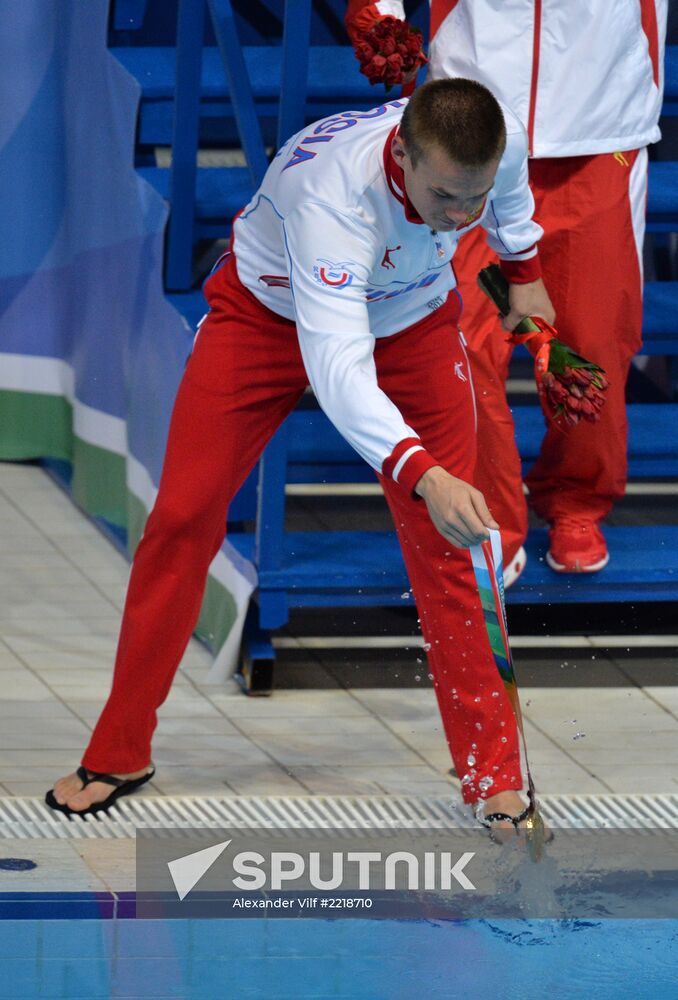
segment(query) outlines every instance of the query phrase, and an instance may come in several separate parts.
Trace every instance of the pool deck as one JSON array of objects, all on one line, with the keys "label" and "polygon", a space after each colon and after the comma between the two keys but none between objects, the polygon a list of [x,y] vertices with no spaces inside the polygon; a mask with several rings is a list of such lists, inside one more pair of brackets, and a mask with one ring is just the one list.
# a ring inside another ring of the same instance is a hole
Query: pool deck
[{"label": "pool deck", "polygon": [[[421,685],[412,687],[416,650],[281,651],[276,691],[271,698],[246,698],[234,681],[216,685],[205,683],[212,657],[192,639],[160,717],[152,754],[158,775],[137,796],[247,796],[390,795],[444,797],[458,789],[432,690],[424,669]],[[117,633],[129,570],[127,562],[38,467],[0,463],[0,797],[42,797],[58,777],[75,769],[109,690]],[[539,791],[550,794],[678,793],[678,689],[676,663],[667,650],[558,649],[515,653],[532,772]],[[40,865],[40,889],[61,885],[66,867],[71,890],[133,889],[134,841],[99,839],[33,842],[30,852],[53,864]],[[2,872],[0,890],[19,883],[29,891],[30,873]],[[355,687],[345,681],[347,656],[354,666]],[[409,687],[398,687],[398,670],[406,668]],[[2,855],[19,845],[22,841],[3,841]]]}]

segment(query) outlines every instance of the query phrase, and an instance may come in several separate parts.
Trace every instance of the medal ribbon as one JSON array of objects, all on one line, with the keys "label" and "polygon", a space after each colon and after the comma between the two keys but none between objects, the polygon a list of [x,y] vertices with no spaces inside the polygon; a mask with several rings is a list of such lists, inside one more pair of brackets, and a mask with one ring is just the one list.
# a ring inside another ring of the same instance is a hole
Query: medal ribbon
[{"label": "medal ribbon", "polygon": [[527,822],[529,846],[533,860],[537,861],[541,858],[543,850],[543,822],[538,811],[535,788],[529,766],[523,721],[508,635],[503,577],[502,554],[500,532],[490,528],[490,539],[480,545],[471,546],[470,550],[489,642],[499,674],[513,710],[522,743],[527,774],[529,807],[530,811]]}]

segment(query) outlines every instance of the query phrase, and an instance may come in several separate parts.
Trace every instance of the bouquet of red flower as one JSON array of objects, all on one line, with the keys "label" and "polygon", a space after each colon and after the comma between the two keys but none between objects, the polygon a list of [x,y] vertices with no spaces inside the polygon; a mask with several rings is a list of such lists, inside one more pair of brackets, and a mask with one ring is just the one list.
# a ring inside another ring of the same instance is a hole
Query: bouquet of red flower
[{"label": "bouquet of red flower", "polygon": [[351,34],[355,53],[360,63],[360,71],[367,76],[371,84],[384,83],[387,91],[395,84],[406,82],[413,78],[420,66],[426,63],[427,59],[422,50],[422,35],[420,30],[412,27],[406,22],[391,16],[381,16],[374,5],[369,5],[353,20]]},{"label": "bouquet of red flower", "polygon": [[[601,367],[575,353],[555,336],[556,331],[539,317],[529,317],[520,322],[508,339],[515,344],[524,343],[535,360],[535,378],[542,408],[547,419],[563,429],[577,425],[581,419],[591,422],[599,421],[601,409],[605,401],[604,393],[609,384]],[[493,264],[481,270],[478,276],[478,285],[505,316],[509,313],[508,283],[497,264]]]}]

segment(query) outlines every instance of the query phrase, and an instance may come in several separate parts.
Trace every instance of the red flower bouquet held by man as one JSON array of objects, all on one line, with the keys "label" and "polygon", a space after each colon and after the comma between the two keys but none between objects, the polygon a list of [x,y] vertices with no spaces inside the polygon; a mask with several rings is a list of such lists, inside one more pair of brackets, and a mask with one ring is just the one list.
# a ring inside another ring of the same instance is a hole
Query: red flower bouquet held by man
[{"label": "red flower bouquet held by man", "polygon": [[411,27],[408,23],[393,16],[381,14],[376,4],[361,8],[352,18],[350,4],[347,16],[347,22],[355,53],[360,65],[360,70],[369,80],[372,85],[383,83],[388,91],[392,85],[413,83],[419,68],[428,61],[423,52],[421,30]]},{"label": "red flower bouquet held by man", "polygon": [[[609,384],[603,369],[598,365],[582,357],[557,338],[555,329],[538,316],[524,318],[514,329],[508,340],[515,344],[525,344],[535,360],[535,377],[542,408],[548,421],[561,429],[572,427],[584,420],[594,423],[600,419],[600,411],[605,402],[604,393]],[[477,283],[505,317],[509,313],[508,284],[498,265],[491,265],[480,271]]]}]

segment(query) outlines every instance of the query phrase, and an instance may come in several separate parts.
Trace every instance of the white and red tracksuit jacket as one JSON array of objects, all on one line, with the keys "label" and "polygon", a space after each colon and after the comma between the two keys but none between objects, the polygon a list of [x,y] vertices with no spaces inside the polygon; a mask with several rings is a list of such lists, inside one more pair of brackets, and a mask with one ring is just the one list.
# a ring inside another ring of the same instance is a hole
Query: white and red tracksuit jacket
[{"label": "white and red tracksuit jacket", "polygon": [[402,171],[390,155],[391,137],[397,129],[406,101],[396,100],[365,113],[347,112],[316,122],[287,141],[269,167],[259,190],[234,223],[233,245],[239,278],[261,303],[276,313],[296,322],[301,350],[309,380],[321,407],[344,437],[371,466],[411,491],[422,474],[438,462],[423,449],[418,436],[378,385],[373,357],[374,340],[404,330],[441,306],[456,284],[451,262],[460,236],[474,226],[482,224],[510,279],[526,281],[539,275],[536,243],[543,231],[532,219],[534,203],[527,181],[527,142],[524,129],[508,108],[502,108],[507,126],[507,147],[480,215],[469,225],[447,233],[432,232],[421,220],[403,192]]},{"label": "white and red tracksuit jacket", "polygon": [[[538,158],[585,155],[640,148],[661,138],[658,125],[663,89],[663,59],[668,5],[667,0],[431,0],[429,78],[465,77],[481,82],[516,113],[528,131],[530,154]],[[402,0],[381,0],[372,6],[368,0],[349,0],[346,24],[363,8],[374,6],[380,14],[405,18]]]}]

